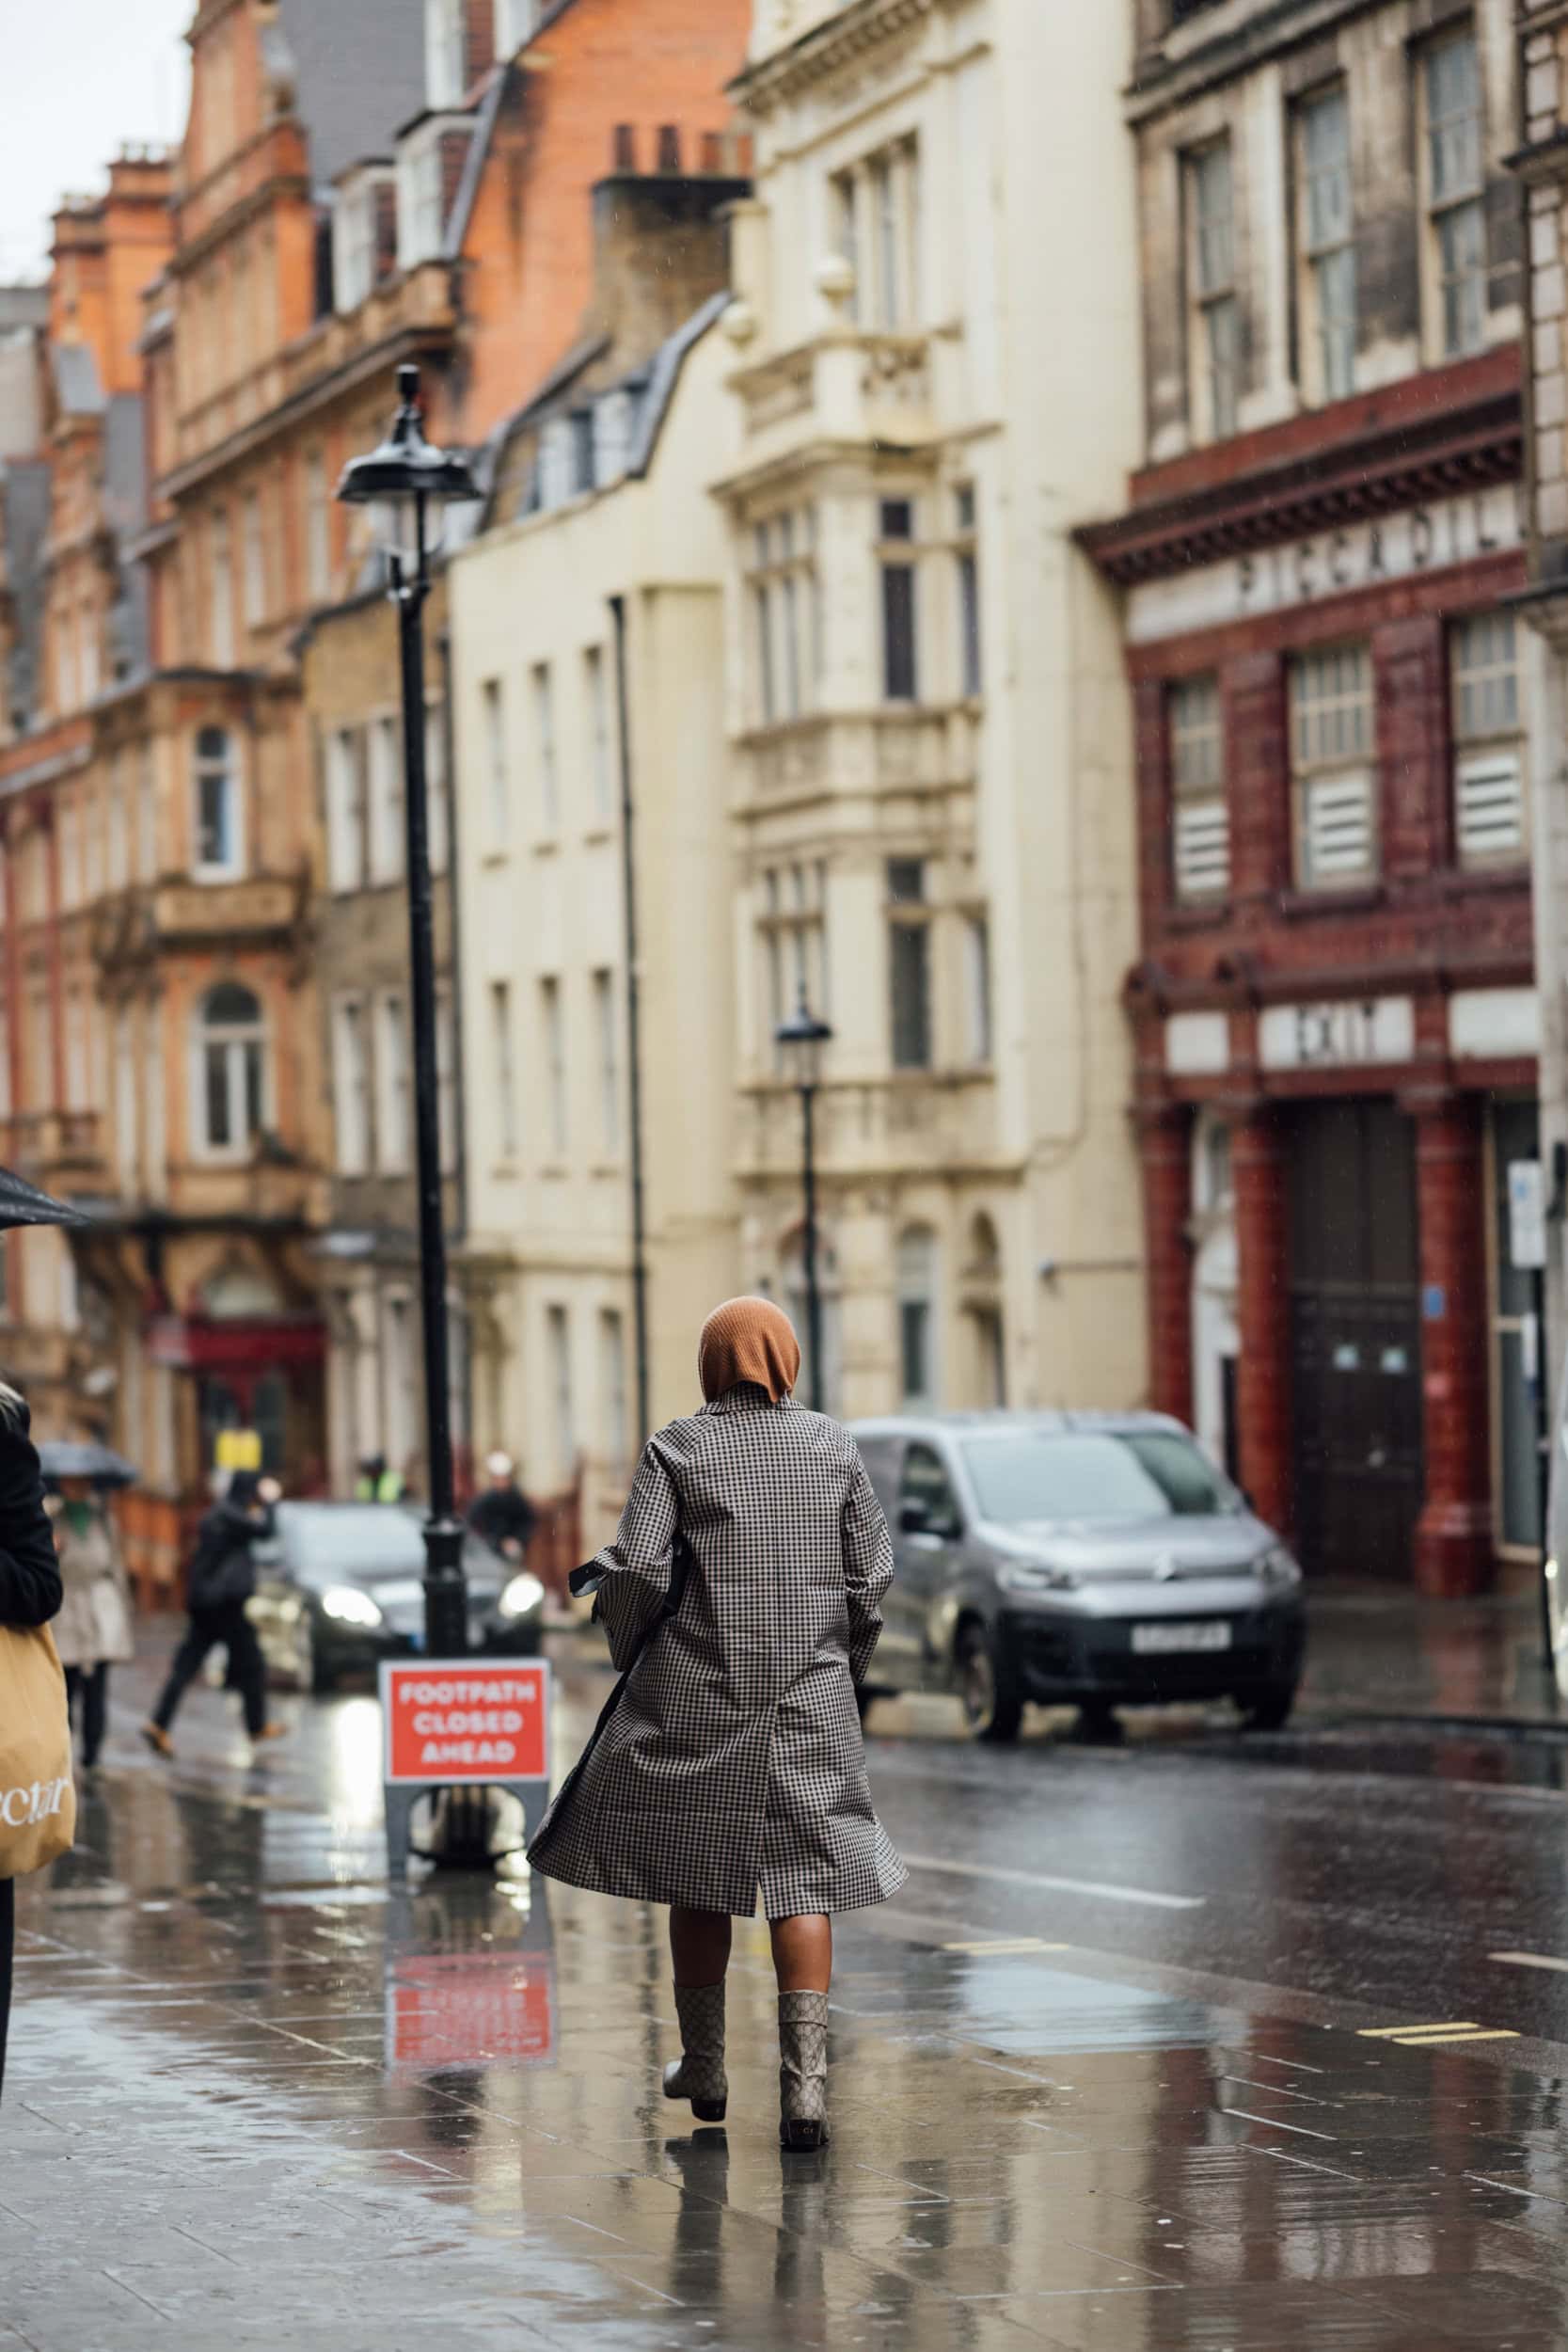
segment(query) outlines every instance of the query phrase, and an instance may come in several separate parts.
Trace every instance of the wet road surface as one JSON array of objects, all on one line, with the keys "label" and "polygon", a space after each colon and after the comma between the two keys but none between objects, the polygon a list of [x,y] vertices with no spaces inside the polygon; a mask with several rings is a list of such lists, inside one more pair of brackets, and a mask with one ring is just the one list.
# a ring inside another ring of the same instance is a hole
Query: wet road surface
[{"label": "wet road surface", "polygon": [[[907,1702],[873,1712],[873,1784],[912,1874],[897,1902],[841,1923],[832,2077],[835,2142],[820,2158],[778,2153],[772,1989],[761,1928],[739,1931],[731,1996],[729,2127],[708,2133],[656,2095],[659,2067],[676,2047],[658,1915],[552,1887],[442,1874],[404,1897],[387,1891],[374,1701],[286,1702],[297,1736],[254,1768],[223,1694],[198,1689],[179,1721],[174,1768],[142,1756],[130,1734],[155,1669],[117,1677],[115,1734],[74,1857],[21,1894],[18,2004],[0,2137],[0,2352],[210,2352],[232,2346],[690,2346],[1053,2347],[1095,2352],[1290,2352],[1292,2346],[1413,2352],[1456,2344],[1553,2352],[1568,2342],[1568,1886],[1561,1742],[1324,1723],[1261,1741],[1193,1710],[1095,1749],[1041,1725],[1013,1753],[969,1748],[945,1705]],[[607,1685],[568,1642],[561,1730],[569,1756]]]}]

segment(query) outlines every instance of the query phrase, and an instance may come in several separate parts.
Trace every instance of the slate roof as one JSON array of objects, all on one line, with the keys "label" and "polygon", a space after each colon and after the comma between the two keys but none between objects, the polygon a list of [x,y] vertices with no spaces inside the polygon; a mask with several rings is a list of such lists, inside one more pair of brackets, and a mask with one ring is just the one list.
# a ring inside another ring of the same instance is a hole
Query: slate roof
[{"label": "slate roof", "polygon": [[91,415],[103,412],[106,405],[93,351],[85,345],[56,343],[50,346],[56,395],[62,410],[68,415]]},{"label": "slate roof", "polygon": [[422,104],[425,87],[424,0],[280,0],[279,21],[289,57],[296,108],[309,134],[311,172],[317,185],[325,185],[353,162],[386,151],[388,131]]}]

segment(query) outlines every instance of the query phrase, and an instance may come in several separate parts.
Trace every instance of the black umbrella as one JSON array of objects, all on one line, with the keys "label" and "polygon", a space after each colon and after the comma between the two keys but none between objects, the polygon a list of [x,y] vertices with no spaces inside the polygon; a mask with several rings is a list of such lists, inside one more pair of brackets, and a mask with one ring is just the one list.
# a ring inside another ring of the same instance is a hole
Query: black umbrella
[{"label": "black umbrella", "polygon": [[11,1170],[0,1168],[0,1229],[50,1225],[74,1227],[87,1226],[94,1221],[87,1211],[54,1198]]},{"label": "black umbrella", "polygon": [[93,1440],[42,1440],[38,1448],[41,1470],[46,1480],[85,1479],[101,1486],[124,1486],[135,1483],[139,1475],[136,1468],[105,1445]]}]

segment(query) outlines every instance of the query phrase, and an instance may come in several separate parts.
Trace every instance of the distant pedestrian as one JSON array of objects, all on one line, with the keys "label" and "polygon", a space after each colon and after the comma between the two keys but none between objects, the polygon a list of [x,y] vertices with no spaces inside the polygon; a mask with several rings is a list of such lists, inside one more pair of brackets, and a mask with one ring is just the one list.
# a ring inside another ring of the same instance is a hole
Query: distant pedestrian
[{"label": "distant pedestrian", "polygon": [[113,1520],[88,1481],[80,1477],[60,1480],[58,1501],[52,1517],[65,1599],[54,1628],[55,1644],[63,1666],[73,1725],[80,1715],[83,1770],[95,1769],[106,1726],[110,1665],[133,1660],[135,1652],[128,1581]]},{"label": "distant pedestrian", "polygon": [[832,1915],[891,1897],[906,1874],[871,1805],[857,1703],[881,1628],[879,1603],[893,1578],[891,1537],[852,1438],[837,1423],[794,1404],[801,1354],[789,1320],[770,1301],[735,1299],[708,1317],[698,1350],[705,1410],[664,1428],[646,1446],[615,1541],[572,1581],[576,1589],[597,1589],[596,1612],[626,1680],[528,1851],[541,1873],[604,1893],[667,1904],[683,2058],[665,2072],[665,2096],[689,2100],[699,2121],[722,2121],[726,2107],[724,1987],[734,1916],[752,1917],[759,1892],[769,1923],[779,1991],[782,2143],[811,2150],[827,2142],[827,2035]]},{"label": "distant pedestrian", "polygon": [[[25,1629],[45,1624],[56,1615],[62,1601],[62,1587],[37,1454],[30,1440],[28,1408],[15,1391],[0,1386],[0,1625]],[[0,1878],[0,2083],[3,2079],[11,1994],[14,1927],[14,1880]]]},{"label": "distant pedestrian", "polygon": [[469,1527],[490,1548],[512,1562],[524,1563],[536,1523],[536,1513],[518,1484],[514,1460],[504,1450],[490,1453],[485,1463],[487,1485],[471,1502],[467,1515]]},{"label": "distant pedestrian", "polygon": [[272,1535],[275,1507],[281,1491],[276,1480],[243,1470],[234,1473],[224,1496],[202,1518],[188,1575],[189,1623],[153,1713],[141,1728],[144,1740],[166,1759],[174,1754],[168,1731],[185,1691],[214,1646],[226,1648],[230,1679],[242,1692],[246,1729],[254,1742],[283,1737],[286,1725],[267,1720],[264,1660],[245,1606],[257,1587],[253,1545]]},{"label": "distant pedestrian", "polygon": [[404,1499],[406,1483],[402,1472],[389,1467],[384,1454],[376,1454],[362,1458],[356,1488],[356,1499],[362,1502],[395,1503]]}]

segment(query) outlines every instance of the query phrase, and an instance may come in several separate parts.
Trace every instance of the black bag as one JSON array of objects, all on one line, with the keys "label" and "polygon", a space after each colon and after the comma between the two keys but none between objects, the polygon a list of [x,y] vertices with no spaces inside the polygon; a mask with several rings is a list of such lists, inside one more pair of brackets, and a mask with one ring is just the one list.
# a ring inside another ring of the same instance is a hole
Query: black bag
[{"label": "black bag", "polygon": [[[632,1676],[655,1636],[678,1614],[692,1562],[686,1537],[676,1534],[670,1585],[665,1597],[640,1638],[635,1654],[617,1679],[578,1757],[573,1765],[552,1804],[552,1816],[558,1818],[605,1733]],[[567,1581],[575,1597],[596,1592],[606,1574],[594,1562],[572,1571]]]}]

